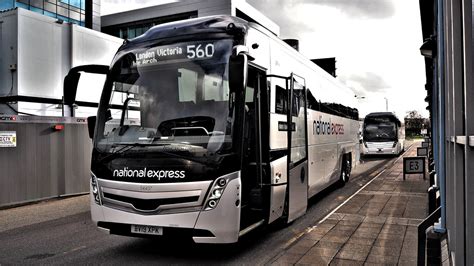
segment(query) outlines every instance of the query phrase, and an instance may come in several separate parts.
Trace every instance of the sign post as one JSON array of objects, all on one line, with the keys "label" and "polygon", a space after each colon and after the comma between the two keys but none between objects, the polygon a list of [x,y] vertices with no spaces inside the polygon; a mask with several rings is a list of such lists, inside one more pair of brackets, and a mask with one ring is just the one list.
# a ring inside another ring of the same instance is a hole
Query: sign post
[{"label": "sign post", "polygon": [[425,164],[425,157],[419,156],[421,157],[404,157],[403,160],[403,180],[405,180],[407,174],[423,174],[423,180],[425,180],[425,171],[426,173]]}]

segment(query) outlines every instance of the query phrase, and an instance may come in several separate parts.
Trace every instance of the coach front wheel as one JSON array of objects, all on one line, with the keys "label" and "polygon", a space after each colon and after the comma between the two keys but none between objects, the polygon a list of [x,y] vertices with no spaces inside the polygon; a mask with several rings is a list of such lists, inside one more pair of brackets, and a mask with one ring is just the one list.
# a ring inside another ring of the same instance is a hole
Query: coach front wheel
[{"label": "coach front wheel", "polygon": [[344,186],[349,180],[351,172],[351,167],[350,154],[348,154],[343,156],[342,164],[341,169],[341,173],[339,183],[342,186]]}]

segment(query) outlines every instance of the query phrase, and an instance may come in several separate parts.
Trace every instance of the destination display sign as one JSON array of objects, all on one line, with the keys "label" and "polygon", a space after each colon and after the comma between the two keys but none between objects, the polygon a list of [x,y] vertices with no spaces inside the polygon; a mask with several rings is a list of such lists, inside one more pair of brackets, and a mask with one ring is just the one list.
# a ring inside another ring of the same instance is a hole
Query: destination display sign
[{"label": "destination display sign", "polygon": [[155,65],[175,60],[179,61],[184,60],[189,61],[200,60],[219,59],[226,51],[230,51],[231,41],[229,40],[221,40],[215,41],[201,41],[180,43],[137,50],[134,54],[136,59],[133,66],[144,66]]}]

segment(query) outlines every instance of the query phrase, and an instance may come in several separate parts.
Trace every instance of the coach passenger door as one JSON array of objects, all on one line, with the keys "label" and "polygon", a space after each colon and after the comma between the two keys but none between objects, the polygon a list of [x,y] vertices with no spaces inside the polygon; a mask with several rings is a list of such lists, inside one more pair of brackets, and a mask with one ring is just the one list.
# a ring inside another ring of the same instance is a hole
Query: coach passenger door
[{"label": "coach passenger door", "polygon": [[306,110],[307,104],[305,83],[304,79],[292,73],[290,80],[289,100],[290,108],[288,108],[287,119],[288,151],[289,151],[288,162],[288,182],[289,186],[288,211],[288,222],[292,221],[305,213],[307,208],[308,188],[308,179],[307,132],[307,114]]}]

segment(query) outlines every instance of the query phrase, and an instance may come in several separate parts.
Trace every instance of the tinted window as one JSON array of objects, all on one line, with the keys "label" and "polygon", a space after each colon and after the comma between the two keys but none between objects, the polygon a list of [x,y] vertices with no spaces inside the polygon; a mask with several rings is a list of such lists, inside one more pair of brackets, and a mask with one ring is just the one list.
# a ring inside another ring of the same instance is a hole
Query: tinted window
[{"label": "tinted window", "polygon": [[275,97],[276,95],[275,113],[280,114],[287,114],[288,106],[288,97],[286,89],[283,88],[277,85],[276,84]]}]

